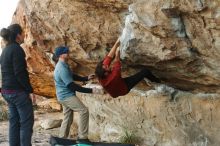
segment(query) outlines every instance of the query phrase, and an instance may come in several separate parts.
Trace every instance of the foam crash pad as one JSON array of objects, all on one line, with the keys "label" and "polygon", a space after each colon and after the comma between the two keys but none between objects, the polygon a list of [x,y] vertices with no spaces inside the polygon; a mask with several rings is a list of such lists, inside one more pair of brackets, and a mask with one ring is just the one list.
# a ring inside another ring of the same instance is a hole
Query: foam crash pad
[{"label": "foam crash pad", "polygon": [[94,142],[87,144],[82,144],[84,143],[77,144],[75,140],[60,138],[52,136],[51,135],[50,142],[51,146],[135,146],[134,144],[130,144],[114,143],[110,143],[98,142]]}]

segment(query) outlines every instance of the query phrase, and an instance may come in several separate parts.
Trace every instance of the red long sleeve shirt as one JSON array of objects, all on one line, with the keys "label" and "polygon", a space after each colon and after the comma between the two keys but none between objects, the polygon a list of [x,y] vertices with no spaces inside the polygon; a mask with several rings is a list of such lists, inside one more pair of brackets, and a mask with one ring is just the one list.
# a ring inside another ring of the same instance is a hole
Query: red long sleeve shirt
[{"label": "red long sleeve shirt", "polygon": [[[128,88],[124,80],[121,76],[121,65],[120,61],[116,61],[113,65],[112,67],[112,71],[103,79],[99,79],[100,84],[102,85],[106,92],[107,91],[113,98],[127,94],[129,92],[128,89]],[[103,66],[104,65],[109,67],[111,63],[112,59],[111,57],[107,56],[106,56],[103,62]]]}]

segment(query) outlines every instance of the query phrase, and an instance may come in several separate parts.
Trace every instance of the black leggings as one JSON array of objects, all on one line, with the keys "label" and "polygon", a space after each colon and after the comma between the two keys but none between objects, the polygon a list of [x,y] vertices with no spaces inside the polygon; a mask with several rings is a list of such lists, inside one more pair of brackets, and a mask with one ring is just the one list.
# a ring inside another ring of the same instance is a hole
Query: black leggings
[{"label": "black leggings", "polygon": [[146,69],[142,69],[141,71],[129,77],[124,78],[124,79],[129,91],[137,84],[143,79],[146,78],[148,78],[150,81],[159,83],[161,82],[159,78],[155,77],[151,72],[150,70]]}]

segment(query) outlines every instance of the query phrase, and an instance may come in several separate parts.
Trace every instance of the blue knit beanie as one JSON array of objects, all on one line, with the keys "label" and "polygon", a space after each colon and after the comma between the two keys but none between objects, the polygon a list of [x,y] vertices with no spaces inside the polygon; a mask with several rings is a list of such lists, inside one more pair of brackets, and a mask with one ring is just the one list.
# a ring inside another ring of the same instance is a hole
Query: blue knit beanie
[{"label": "blue knit beanie", "polygon": [[55,50],[55,56],[58,57],[63,54],[67,54],[69,52],[69,48],[64,46],[59,46],[61,47],[57,47]]}]

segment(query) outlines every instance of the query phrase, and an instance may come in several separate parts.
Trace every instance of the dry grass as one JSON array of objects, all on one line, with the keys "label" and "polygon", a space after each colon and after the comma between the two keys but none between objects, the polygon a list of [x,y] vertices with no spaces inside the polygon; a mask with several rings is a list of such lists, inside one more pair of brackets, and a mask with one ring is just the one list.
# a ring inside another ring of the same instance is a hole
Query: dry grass
[{"label": "dry grass", "polygon": [[8,113],[7,106],[5,101],[2,100],[4,99],[0,99],[0,121],[4,121],[8,119]]},{"label": "dry grass", "polygon": [[120,139],[120,143],[133,144],[139,144],[140,142],[139,138],[136,136],[134,131],[129,131],[125,129],[123,134],[120,138],[119,141]]}]

